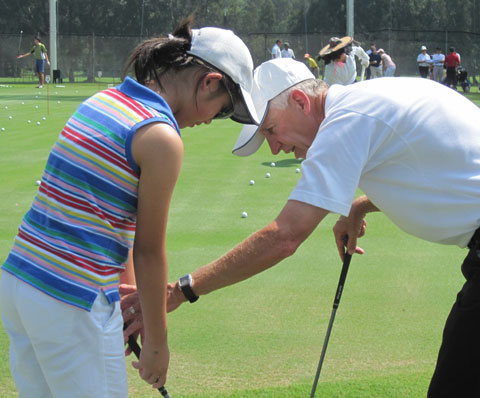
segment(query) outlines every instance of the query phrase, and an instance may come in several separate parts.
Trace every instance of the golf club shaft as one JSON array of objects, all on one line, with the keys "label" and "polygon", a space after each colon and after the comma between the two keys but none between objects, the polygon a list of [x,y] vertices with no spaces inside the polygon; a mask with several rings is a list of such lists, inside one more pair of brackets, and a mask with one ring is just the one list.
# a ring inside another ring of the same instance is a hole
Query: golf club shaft
[{"label": "golf club shaft", "polygon": [[[141,349],[135,339],[131,334],[128,339],[128,344],[130,348],[138,359],[140,356]],[[158,389],[160,393],[161,393],[164,398],[170,398],[169,394],[164,386],[163,386],[159,388]]]},{"label": "golf club shaft", "polygon": [[21,43],[22,41],[23,31],[20,31],[20,37],[18,46],[17,55],[20,55]]},{"label": "golf club shaft", "polygon": [[344,259],[342,269],[339,280],[336,292],[331,315],[329,323],[320,358],[311,393],[310,398],[314,398],[315,396],[316,389],[320,375],[327,348],[335,317],[337,309],[339,305],[347,275],[351,259],[351,255],[345,252]]}]

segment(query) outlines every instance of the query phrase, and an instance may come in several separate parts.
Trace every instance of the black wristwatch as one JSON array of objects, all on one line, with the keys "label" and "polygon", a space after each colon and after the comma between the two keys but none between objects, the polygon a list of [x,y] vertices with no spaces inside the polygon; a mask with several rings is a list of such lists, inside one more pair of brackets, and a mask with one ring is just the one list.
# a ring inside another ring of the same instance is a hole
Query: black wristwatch
[{"label": "black wristwatch", "polygon": [[178,285],[180,289],[189,302],[192,303],[196,302],[199,298],[193,291],[192,288],[192,279],[191,274],[188,274],[181,277],[178,282]]}]

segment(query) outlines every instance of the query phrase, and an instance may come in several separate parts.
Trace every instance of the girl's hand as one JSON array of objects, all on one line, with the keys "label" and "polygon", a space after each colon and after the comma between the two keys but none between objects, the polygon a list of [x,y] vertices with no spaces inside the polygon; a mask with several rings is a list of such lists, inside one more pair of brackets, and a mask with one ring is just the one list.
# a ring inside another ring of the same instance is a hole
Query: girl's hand
[{"label": "girl's hand", "polygon": [[154,388],[159,388],[166,384],[167,374],[170,356],[169,350],[167,342],[158,344],[149,342],[146,338],[141,351],[141,352],[139,361],[132,362],[132,366],[139,371],[139,376]]}]

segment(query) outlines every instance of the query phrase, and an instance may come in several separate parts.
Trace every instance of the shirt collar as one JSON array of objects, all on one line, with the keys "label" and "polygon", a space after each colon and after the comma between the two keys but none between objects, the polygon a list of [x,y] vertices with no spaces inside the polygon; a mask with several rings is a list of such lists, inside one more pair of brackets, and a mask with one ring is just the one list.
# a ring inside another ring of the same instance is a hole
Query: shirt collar
[{"label": "shirt collar", "polygon": [[145,86],[139,83],[132,78],[127,76],[123,82],[117,87],[118,90],[132,98],[144,104],[149,106],[158,111],[167,115],[175,125],[176,130],[180,133],[180,130],[177,122],[169,105],[161,96]]}]

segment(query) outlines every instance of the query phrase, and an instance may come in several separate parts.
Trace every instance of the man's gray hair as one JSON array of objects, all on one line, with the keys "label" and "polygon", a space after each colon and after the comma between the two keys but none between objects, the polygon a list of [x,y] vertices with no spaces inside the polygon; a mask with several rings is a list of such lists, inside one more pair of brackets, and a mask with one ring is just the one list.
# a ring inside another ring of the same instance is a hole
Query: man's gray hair
[{"label": "man's gray hair", "polygon": [[281,109],[287,108],[290,95],[293,90],[297,89],[312,97],[316,97],[321,93],[328,88],[328,84],[322,80],[313,78],[311,79],[305,80],[287,89],[279,94],[274,98],[270,102],[270,108]]}]

